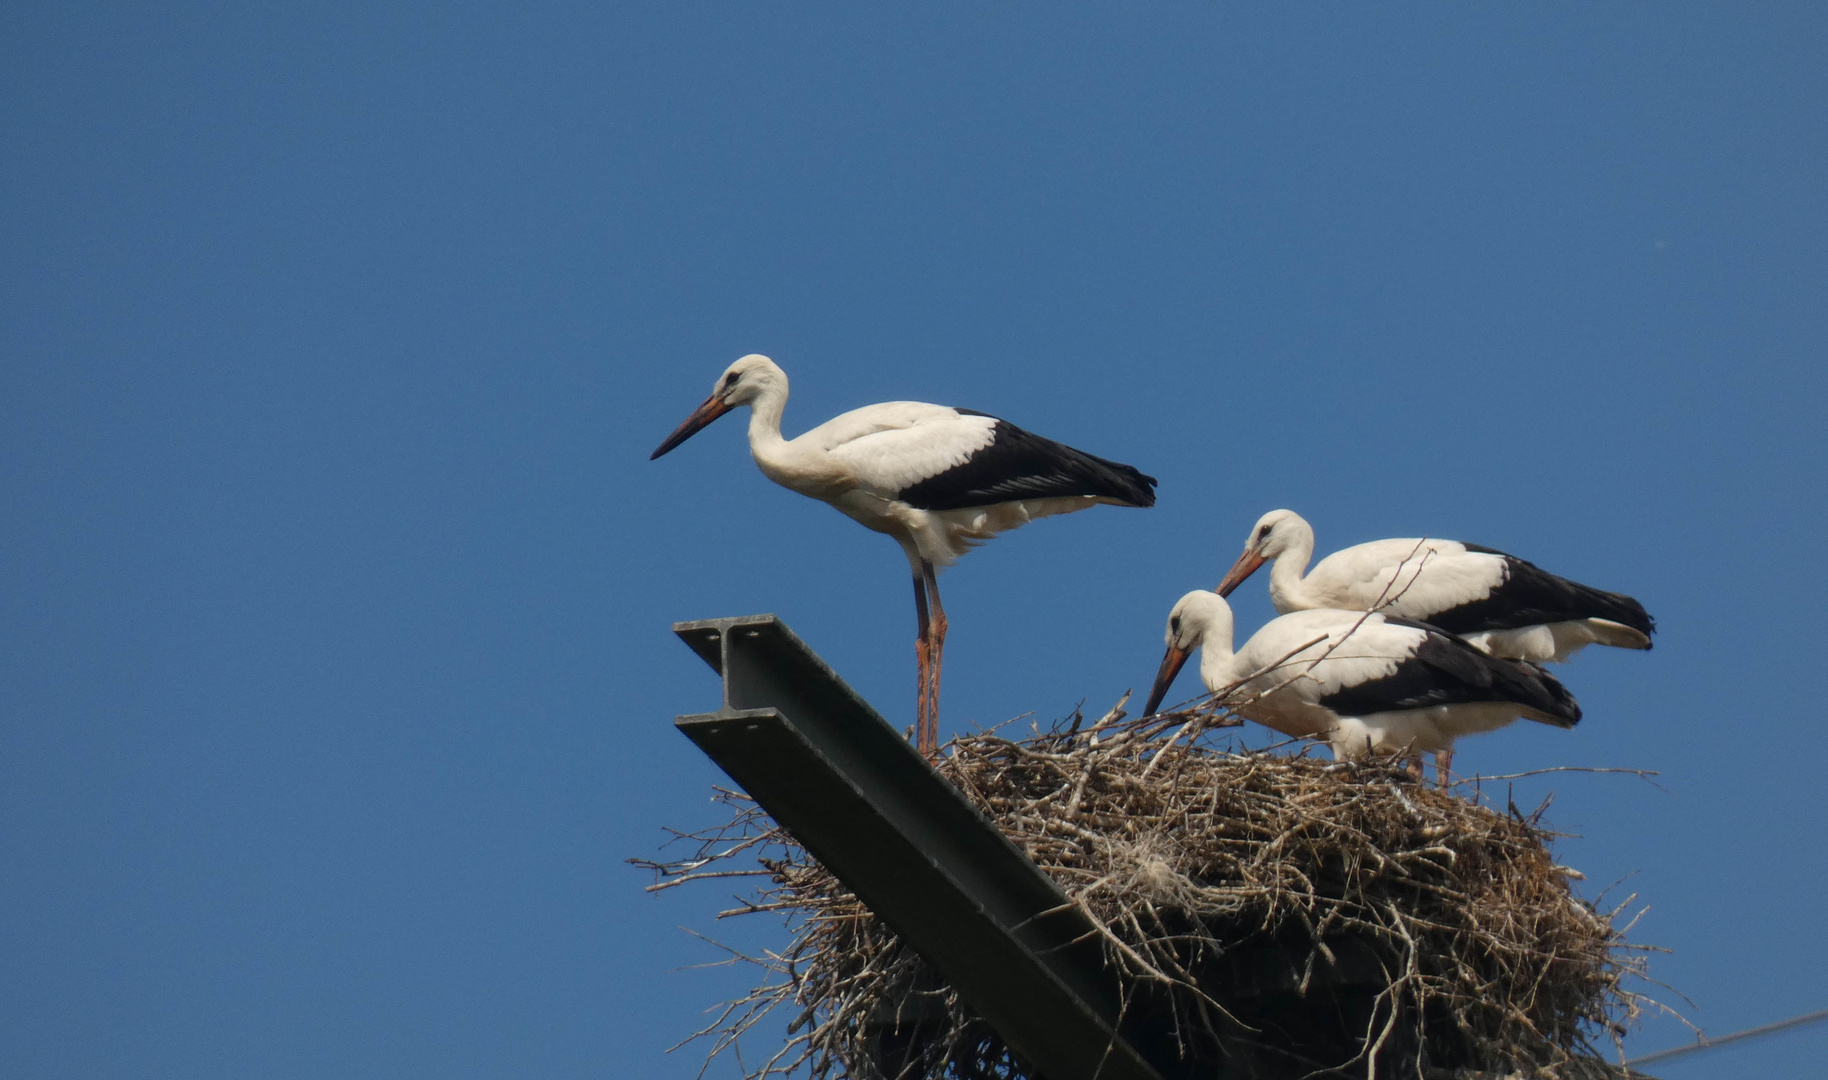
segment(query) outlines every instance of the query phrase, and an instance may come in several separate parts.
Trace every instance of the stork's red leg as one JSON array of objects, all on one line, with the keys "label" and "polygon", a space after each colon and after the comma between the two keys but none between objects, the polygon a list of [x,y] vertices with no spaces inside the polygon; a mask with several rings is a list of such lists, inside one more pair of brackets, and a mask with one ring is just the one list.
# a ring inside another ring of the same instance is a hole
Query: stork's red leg
[{"label": "stork's red leg", "polygon": [[922,567],[927,592],[932,610],[928,667],[929,688],[927,693],[929,726],[926,750],[930,757],[937,756],[939,703],[943,651],[948,625],[938,589],[935,569],[931,563],[923,560]]},{"label": "stork's red leg", "polygon": [[917,747],[923,755],[928,753],[927,738],[929,706],[930,626],[926,588],[922,577],[917,573],[913,580],[918,626],[916,646],[917,660],[917,710],[916,741]]},{"label": "stork's red leg", "polygon": [[1438,785],[1444,789],[1450,785],[1450,768],[1455,752],[1449,748],[1435,752],[1434,756],[1436,765]]}]

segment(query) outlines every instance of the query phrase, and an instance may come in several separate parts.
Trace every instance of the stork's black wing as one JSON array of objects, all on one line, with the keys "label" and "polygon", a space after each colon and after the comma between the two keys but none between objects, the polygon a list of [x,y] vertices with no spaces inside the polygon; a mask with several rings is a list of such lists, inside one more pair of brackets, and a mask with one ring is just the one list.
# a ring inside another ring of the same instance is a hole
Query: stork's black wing
[{"label": "stork's black wing", "polygon": [[1642,604],[1630,596],[1600,590],[1551,574],[1527,561],[1487,547],[1465,543],[1466,550],[1499,556],[1505,565],[1505,578],[1486,597],[1427,615],[1428,622],[1455,635],[1593,618],[1606,619],[1635,629],[1648,636],[1654,633],[1655,623]]},{"label": "stork's black wing", "polygon": [[[1071,496],[1094,496],[1130,506],[1145,507],[1154,505],[1156,480],[1129,465],[1109,461],[1034,434],[995,417],[992,442],[973,453],[965,462],[897,492],[896,499],[927,511],[957,509],[1025,499]],[[988,414],[958,408],[960,414],[984,416]]]},{"label": "stork's black wing", "polygon": [[1422,630],[1427,634],[1412,656],[1400,662],[1391,675],[1338,690],[1318,702],[1342,716],[1363,716],[1381,712],[1454,704],[1505,702],[1526,706],[1559,721],[1559,726],[1573,727],[1581,718],[1580,706],[1563,685],[1537,665],[1489,656],[1468,643],[1429,624],[1385,615],[1385,623]]}]

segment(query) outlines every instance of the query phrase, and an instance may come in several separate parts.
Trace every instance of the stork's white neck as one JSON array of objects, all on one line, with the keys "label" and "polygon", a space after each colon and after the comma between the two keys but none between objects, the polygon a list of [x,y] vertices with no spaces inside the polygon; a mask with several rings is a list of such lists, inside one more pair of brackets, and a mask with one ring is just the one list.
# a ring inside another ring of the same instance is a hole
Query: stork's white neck
[{"label": "stork's white neck", "polygon": [[752,410],[748,428],[748,437],[752,453],[760,463],[765,452],[774,450],[785,443],[781,428],[788,391],[784,378],[778,383],[772,381],[764,385],[750,405]]},{"label": "stork's white neck", "polygon": [[764,384],[749,403],[752,411],[748,429],[748,439],[752,456],[763,474],[773,481],[791,489],[815,497],[824,498],[831,492],[833,483],[842,479],[843,473],[819,449],[800,440],[788,440],[782,435],[781,424],[788,393],[784,374]]},{"label": "stork's white neck", "polygon": [[1276,556],[1271,568],[1269,589],[1272,603],[1278,612],[1283,614],[1325,605],[1312,595],[1304,576],[1312,557],[1315,545],[1314,533],[1305,521],[1296,520],[1283,526],[1288,536],[1286,547]]},{"label": "stork's white neck", "polygon": [[1185,610],[1182,618],[1191,620],[1197,646],[1201,649],[1200,668],[1201,681],[1209,691],[1221,689],[1236,681],[1232,672],[1234,664],[1234,617],[1228,604],[1214,593],[1196,607]]}]

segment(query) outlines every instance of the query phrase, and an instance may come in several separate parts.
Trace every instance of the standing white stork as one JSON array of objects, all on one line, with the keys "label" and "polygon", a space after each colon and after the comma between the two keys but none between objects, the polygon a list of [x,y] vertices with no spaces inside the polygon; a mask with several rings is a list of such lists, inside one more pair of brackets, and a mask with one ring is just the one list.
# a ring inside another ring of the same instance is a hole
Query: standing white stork
[{"label": "standing white stork", "polygon": [[1358,759],[1373,753],[1435,754],[1441,784],[1445,785],[1456,737],[1498,729],[1521,717],[1568,729],[1582,716],[1577,702],[1557,680],[1533,664],[1490,656],[1461,638],[1424,623],[1375,613],[1327,609],[1304,610],[1273,619],[1233,652],[1233,615],[1226,601],[1215,592],[1194,591],[1174,606],[1167,623],[1166,652],[1143,715],[1153,715],[1193,649],[1201,649],[1201,681],[1239,714],[1289,736],[1326,738],[1337,760]]},{"label": "standing white stork", "polygon": [[1035,435],[998,418],[969,410],[915,402],[885,402],[846,412],[790,440],[781,434],[781,420],[789,391],[786,373],[766,356],[751,354],[736,360],[718,380],[711,395],[650,456],[656,460],[731,409],[748,404],[752,410],[747,439],[760,471],[778,484],[828,503],[867,528],[890,535],[900,544],[912,568],[917,618],[918,744],[929,757],[937,750],[939,681],[947,625],[935,574],[977,543],[1041,517],[1084,509],[1098,503],[1137,507],[1153,506],[1156,480],[1129,466],[1102,459]]},{"label": "standing white stork", "polygon": [[1253,528],[1243,553],[1217,587],[1218,595],[1227,596],[1266,561],[1274,560],[1270,578],[1271,601],[1280,613],[1323,608],[1371,611],[1423,621],[1462,637],[1492,655],[1537,662],[1562,661],[1591,643],[1648,651],[1655,623],[1640,602],[1626,595],[1603,591],[1553,575],[1522,559],[1479,545],[1423,538],[1381,540],[1349,547],[1330,555],[1303,576],[1316,545],[1311,525],[1291,510],[1276,510],[1264,515]]}]

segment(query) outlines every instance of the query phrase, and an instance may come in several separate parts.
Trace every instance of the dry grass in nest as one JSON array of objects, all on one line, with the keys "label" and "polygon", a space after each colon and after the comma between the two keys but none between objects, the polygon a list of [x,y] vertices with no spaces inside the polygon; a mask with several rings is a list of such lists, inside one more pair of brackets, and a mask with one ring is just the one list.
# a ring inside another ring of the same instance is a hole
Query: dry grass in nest
[{"label": "dry grass in nest", "polygon": [[[1333,764],[1302,756],[1236,752],[1192,738],[1218,721],[1185,713],[1125,727],[1115,709],[1105,722],[1012,740],[988,733],[956,740],[938,768],[1077,901],[1100,928],[1138,1019],[1171,1031],[1184,1059],[1241,1076],[1592,1077],[1624,1075],[1600,1060],[1593,1041],[1620,1036],[1648,1002],[1623,985],[1644,972],[1644,950],[1626,943],[1615,918],[1575,896],[1538,818],[1423,785],[1393,763]],[[738,1060],[744,1077],[805,1073],[817,1078],[1014,1078],[1035,1076],[908,947],[743,794],[722,791],[734,817],[720,828],[680,836],[696,850],[683,860],[635,860],[657,871],[656,890],[706,878],[748,877],[756,887],[729,915],[784,912],[792,937],[784,949],[747,959],[766,973],[755,991],[725,1006],[700,1033],[714,1058],[747,1035],[772,1041],[777,1021],[787,1042],[763,1060]],[[1315,1035],[1315,1023],[1341,1028],[1334,1039]]]}]

